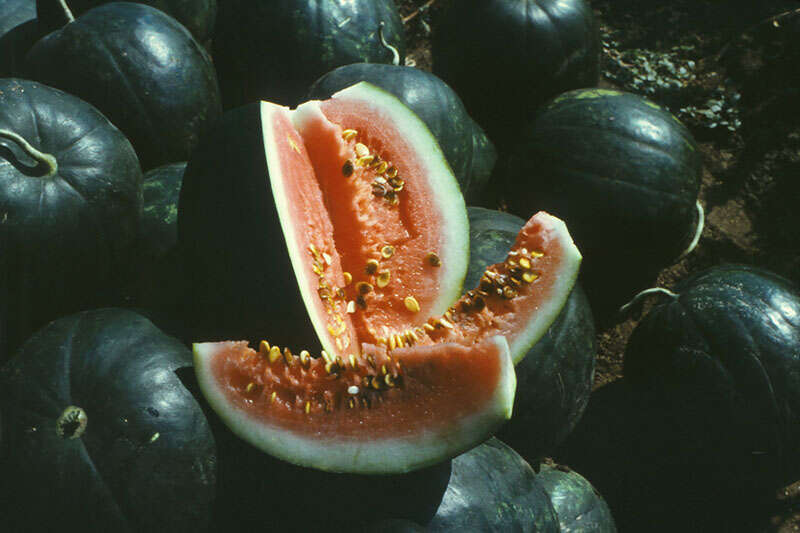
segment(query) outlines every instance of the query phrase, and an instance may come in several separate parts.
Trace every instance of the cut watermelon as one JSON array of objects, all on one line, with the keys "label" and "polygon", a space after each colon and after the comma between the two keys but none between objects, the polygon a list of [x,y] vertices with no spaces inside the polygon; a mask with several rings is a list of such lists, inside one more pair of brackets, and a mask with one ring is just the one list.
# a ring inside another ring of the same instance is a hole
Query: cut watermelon
[{"label": "cut watermelon", "polygon": [[[224,247],[224,238],[237,237],[232,219],[257,236],[280,234],[281,238],[256,247],[256,262],[265,266],[261,274],[246,257],[205,269],[221,284],[243,264],[259,281],[254,292],[272,280],[255,311],[270,342],[317,337],[322,347],[319,358],[262,341],[256,351],[245,342],[195,343],[195,364],[200,386],[214,409],[237,435],[259,448],[287,461],[330,471],[368,473],[406,472],[447,459],[483,441],[511,415],[515,384],[512,355],[518,359],[544,333],[566,301],[576,277],[580,256],[561,221],[541,212],[525,225],[505,262],[488,268],[479,286],[456,302],[469,258],[466,212],[454,177],[425,125],[393,96],[363,82],[338,93],[329,100],[308,102],[293,110],[265,102],[235,111],[212,139],[231,147],[252,146],[253,114],[257,113],[263,151],[248,156],[264,164],[244,164],[249,172],[214,185],[220,162],[189,161],[181,197],[179,230],[185,243]],[[303,330],[286,305],[266,305],[270,302],[291,303],[291,295],[302,301],[311,326]],[[192,262],[202,267],[226,254],[197,252]],[[230,196],[239,187],[235,209],[215,200],[214,193]],[[262,201],[250,214],[248,191]],[[221,319],[234,307],[221,304]],[[216,207],[214,223],[202,225]],[[193,225],[211,230],[203,235]]]}]

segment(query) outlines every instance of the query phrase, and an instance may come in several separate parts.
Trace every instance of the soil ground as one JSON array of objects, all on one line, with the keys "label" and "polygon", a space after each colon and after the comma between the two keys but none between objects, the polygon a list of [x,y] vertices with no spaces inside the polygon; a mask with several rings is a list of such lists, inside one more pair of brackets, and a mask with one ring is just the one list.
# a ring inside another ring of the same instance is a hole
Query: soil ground
[{"label": "soil ground", "polygon": [[[603,44],[601,85],[630,91],[665,105],[688,126],[699,143],[705,159],[700,196],[706,215],[706,225],[696,249],[677,263],[661,271],[657,285],[668,288],[688,274],[722,263],[745,263],[769,269],[800,284],[800,86],[800,0],[590,0],[599,21]],[[726,526],[726,531],[779,532],[800,531],[800,482],[782,489],[736,526]],[[435,30],[435,22],[448,0],[398,0],[398,4],[406,21],[408,64],[431,70],[430,36]],[[645,309],[598,330],[598,353],[595,389],[622,377],[622,357],[627,339],[648,305]]]}]

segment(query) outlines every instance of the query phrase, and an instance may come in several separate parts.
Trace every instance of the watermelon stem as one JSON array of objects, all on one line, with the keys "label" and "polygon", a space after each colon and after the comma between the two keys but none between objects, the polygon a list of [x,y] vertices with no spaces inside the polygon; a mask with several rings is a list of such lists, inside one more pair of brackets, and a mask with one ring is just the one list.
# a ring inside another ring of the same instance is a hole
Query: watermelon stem
[{"label": "watermelon stem", "polygon": [[59,2],[64,12],[65,18],[67,19],[67,23],[74,22],[75,18],[68,5],[67,6],[66,0],[59,0]]},{"label": "watermelon stem", "polygon": [[634,306],[638,304],[644,297],[650,294],[662,294],[670,297],[674,299],[678,299],[679,295],[667,289],[659,287],[655,287],[653,288],[645,289],[633,297],[630,301],[619,308],[619,313],[624,315]]},{"label": "watermelon stem", "polygon": [[400,61],[400,56],[399,52],[396,47],[392,46],[386,40],[383,31],[385,25],[385,21],[381,21],[378,30],[378,34],[380,41],[383,46],[391,51],[393,56],[392,64],[399,67]]},{"label": "watermelon stem", "polygon": [[695,202],[698,214],[698,219],[694,235],[692,240],[688,246],[681,254],[678,258],[679,260],[692,252],[698,243],[702,232],[704,228],[704,224],[705,220],[704,210],[699,200]]},{"label": "watermelon stem", "polygon": [[5,138],[11,140],[22,148],[28,156],[36,160],[39,165],[43,165],[47,168],[47,172],[40,177],[50,177],[56,174],[58,167],[56,158],[50,154],[39,151],[28,142],[25,138],[10,130],[0,129],[0,138]]}]

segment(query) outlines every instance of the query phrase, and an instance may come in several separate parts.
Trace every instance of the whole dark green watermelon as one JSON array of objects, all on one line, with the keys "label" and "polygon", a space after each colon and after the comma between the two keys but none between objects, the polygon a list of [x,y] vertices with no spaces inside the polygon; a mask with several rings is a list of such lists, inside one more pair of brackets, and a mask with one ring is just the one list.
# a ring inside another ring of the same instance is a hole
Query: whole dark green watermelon
[{"label": "whole dark green watermelon", "polygon": [[[216,18],[217,6],[217,0],[133,0],[134,2],[149,5],[166,13],[174,18],[189,30],[198,42],[204,44],[210,41],[213,36],[213,31]],[[42,25],[47,32],[53,31],[65,25],[69,20],[61,0],[31,0],[35,7],[35,12]],[[65,3],[72,15],[76,17],[93,8],[110,2],[113,0],[66,0]]]},{"label": "whole dark green watermelon", "polygon": [[624,364],[625,379],[666,410],[684,439],[676,445],[676,452],[689,456],[708,471],[706,475],[720,477],[728,483],[772,487],[796,480],[800,472],[797,450],[800,444],[800,289],[787,280],[766,270],[744,265],[723,265],[696,274],[674,287],[675,296],[666,298],[649,312],[636,327],[626,348]]},{"label": "whole dark green watermelon", "polygon": [[559,522],[561,532],[616,533],[616,526],[607,503],[588,480],[567,466],[546,462],[539,465],[539,470],[536,476],[537,483],[543,487],[549,498]]},{"label": "whole dark green watermelon", "polygon": [[165,335],[144,318],[132,312],[118,309],[101,309],[71,315],[47,325],[27,341],[14,358],[0,369],[0,405],[3,442],[0,465],[3,481],[0,491],[5,531],[51,531],[83,524],[88,530],[136,532],[155,531],[193,532],[207,530],[216,489],[216,446],[204,413],[178,376],[182,369],[191,372],[191,352],[177,340]]},{"label": "whole dark green watermelon", "polygon": [[142,200],[142,177],[136,155],[128,139],[96,109],[78,98],[38,83],[15,79],[0,79],[0,235],[5,265],[5,303],[7,307],[7,347],[12,351],[35,330],[51,319],[82,309],[119,302],[123,285],[130,279]]},{"label": "whole dark green watermelon", "polygon": [[226,109],[261,99],[292,106],[300,102],[315,79],[339,66],[360,62],[388,63],[393,61],[393,53],[382,45],[378,29],[383,23],[383,34],[386,42],[397,49],[402,61],[405,51],[403,26],[394,0],[273,0],[267,1],[227,0],[219,5],[219,19],[214,40],[213,53],[222,86],[223,100]]},{"label": "whole dark green watermelon", "polygon": [[30,21],[36,19],[36,0],[0,0],[0,38],[19,25]]},{"label": "whole dark green watermelon", "polygon": [[699,220],[697,206],[702,159],[696,143],[689,130],[664,108],[634,94],[602,89],[583,89],[562,94],[547,104],[525,128],[518,146],[503,168],[504,196],[511,211],[525,219],[538,210],[545,210],[565,221],[584,257],[581,279],[597,315],[606,316],[648,284],[659,270],[673,263],[692,241]]},{"label": "whole dark green watermelon", "polygon": [[530,465],[511,448],[495,437],[452,460],[450,481],[435,516],[426,526],[428,532],[472,531],[497,532],[517,531],[528,533],[556,533],[560,531],[557,517],[546,492],[536,480],[536,476]]},{"label": "whole dark green watermelon", "polygon": [[[558,317],[545,334],[516,366],[517,388],[512,419],[499,431],[498,436],[529,460],[535,461],[552,452],[577,423],[586,407],[593,384],[596,351],[594,320],[588,300],[580,286],[576,286]],[[469,206],[468,213],[470,225],[470,261],[464,287],[476,287],[485,269],[490,265],[504,260],[525,221],[511,214]]]},{"label": "whole dark green watermelon", "polygon": [[181,24],[164,12],[144,4],[125,2],[112,2],[92,9],[37,42],[27,55],[25,70],[28,76],[76,95],[97,107],[129,137],[138,155],[144,171],[164,164],[187,160],[202,131],[220,115],[221,107],[215,70],[207,53]]},{"label": "whole dark green watermelon", "polygon": [[468,111],[488,132],[503,153],[533,111],[548,99],[564,91],[597,85],[599,74],[600,42],[598,28],[590,4],[584,0],[457,0],[436,21],[433,34],[433,72],[447,82],[463,99]]},{"label": "whole dark green watermelon", "polygon": [[336,92],[360,81],[367,81],[392,93],[410,108],[424,121],[442,149],[459,182],[466,204],[477,204],[485,201],[485,191],[497,157],[495,148],[482,129],[467,113],[460,99],[448,85],[434,75],[416,68],[376,63],[357,63],[336,68],[315,81],[309,92],[309,98],[326,99]]}]

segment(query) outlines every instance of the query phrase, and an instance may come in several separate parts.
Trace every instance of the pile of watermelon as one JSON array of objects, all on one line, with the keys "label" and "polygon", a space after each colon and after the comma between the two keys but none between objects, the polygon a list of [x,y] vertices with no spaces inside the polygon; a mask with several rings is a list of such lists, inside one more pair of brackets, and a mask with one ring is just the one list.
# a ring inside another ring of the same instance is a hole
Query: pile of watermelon
[{"label": "pile of watermelon", "polygon": [[[0,0],[0,478],[0,510],[7,531],[47,531],[66,526],[94,531],[440,531],[613,532],[632,503],[630,485],[702,466],[759,490],[796,479],[800,433],[800,292],[788,280],[754,266],[726,265],[695,274],[673,289],[646,290],[660,271],[694,249],[702,235],[704,214],[698,198],[702,160],[691,132],[660,105],[630,93],[598,88],[600,43],[597,22],[586,0],[461,0],[439,10],[433,26],[433,73],[407,65],[403,21],[394,0],[154,0],[135,2],[72,0]],[[593,396],[597,330],[613,322],[621,304],[651,297],[661,300],[641,321],[626,351],[624,389],[605,402]],[[613,457],[648,466],[616,478],[608,462]],[[588,479],[551,459],[570,462],[609,495],[610,507]]]}]

